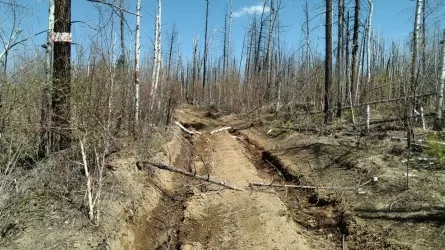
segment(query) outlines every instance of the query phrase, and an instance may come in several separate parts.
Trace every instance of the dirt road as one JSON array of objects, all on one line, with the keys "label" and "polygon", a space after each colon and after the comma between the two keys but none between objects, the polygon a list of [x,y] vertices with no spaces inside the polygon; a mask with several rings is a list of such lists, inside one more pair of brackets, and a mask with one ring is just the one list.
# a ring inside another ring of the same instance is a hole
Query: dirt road
[{"label": "dirt road", "polygon": [[289,216],[288,209],[274,192],[259,192],[250,190],[248,184],[253,181],[258,182],[269,181],[259,177],[256,168],[245,155],[242,146],[226,130],[217,134],[206,136],[206,144],[201,146],[211,147],[214,158],[212,176],[218,179],[227,181],[238,187],[245,189],[245,191],[222,190],[198,194],[193,197],[187,202],[184,217],[184,224],[180,227],[183,249],[291,249],[309,249],[307,239],[300,234],[302,230]]},{"label": "dirt road", "polygon": [[[180,240],[182,249],[314,249],[319,247],[315,246],[313,240],[305,234],[305,229],[294,221],[290,215],[289,209],[274,190],[252,190],[249,186],[249,182],[262,182],[267,183],[271,182],[270,176],[260,172],[255,166],[247,150],[240,141],[240,137],[230,134],[227,130],[212,134],[208,132],[219,127],[214,124],[209,124],[191,111],[184,110],[179,113],[180,120],[193,128],[193,124],[200,123],[206,124],[205,129],[199,130],[202,134],[196,140],[196,165],[201,166],[200,172],[210,172],[212,177],[231,184],[243,189],[243,191],[236,191],[220,188],[216,186],[209,187],[209,191],[199,193],[190,198],[185,204],[184,219],[180,229]],[[211,170],[204,169],[203,164]]]}]

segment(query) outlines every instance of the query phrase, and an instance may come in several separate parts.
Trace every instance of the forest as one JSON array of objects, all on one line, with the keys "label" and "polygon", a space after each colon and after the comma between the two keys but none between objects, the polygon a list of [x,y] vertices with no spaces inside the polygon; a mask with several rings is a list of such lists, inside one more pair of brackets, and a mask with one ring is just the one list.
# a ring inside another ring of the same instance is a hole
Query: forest
[{"label": "forest", "polygon": [[[193,40],[182,40],[183,35],[163,6],[170,0],[32,0],[0,0],[0,212],[0,248],[16,249],[258,249],[438,249],[444,244],[445,148],[443,101],[445,78],[445,0],[397,1],[408,14],[410,31],[398,40],[385,37],[381,28],[374,25],[375,6],[396,5],[382,0],[288,0],[234,1],[200,0],[203,12],[189,13],[201,21],[193,26]],[[72,19],[82,7],[94,14],[94,21]],[[247,17],[242,37],[233,30],[240,15]],[[223,18],[215,28],[214,13],[209,11],[215,3],[225,7],[217,10]],[[289,18],[283,12],[290,8],[299,13],[292,26],[285,25]],[[293,43],[288,40],[291,28],[302,38]],[[266,226],[258,226],[255,218],[264,214]],[[36,14],[47,26],[34,28]],[[237,7],[256,3],[251,9]],[[140,22],[153,24],[147,29]],[[414,223],[416,230],[406,232]],[[244,203],[257,204],[253,209]]]}]

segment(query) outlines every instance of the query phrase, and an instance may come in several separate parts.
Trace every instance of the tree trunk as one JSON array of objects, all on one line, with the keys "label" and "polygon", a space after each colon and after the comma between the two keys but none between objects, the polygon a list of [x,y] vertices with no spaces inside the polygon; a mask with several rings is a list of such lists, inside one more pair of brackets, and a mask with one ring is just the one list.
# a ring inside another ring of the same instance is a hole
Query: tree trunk
[{"label": "tree trunk", "polygon": [[[152,110],[154,106],[156,99],[156,95],[158,87],[160,71],[162,61],[161,46],[161,0],[158,0],[158,12],[156,16],[155,29],[154,53],[153,67],[152,76],[152,84],[150,94],[151,98],[151,102],[150,109]],[[161,92],[162,90],[162,85],[161,87]]]},{"label": "tree trunk", "polygon": [[135,135],[139,125],[140,103],[140,69],[140,51],[141,47],[140,42],[140,18],[141,0],[137,0],[136,15],[136,32],[135,37],[136,35],[135,42],[135,71],[134,75],[135,87],[135,113],[133,133]]},{"label": "tree trunk", "polygon": [[367,76],[366,87],[369,88],[370,88],[371,78],[371,31],[372,25],[373,5],[373,0],[368,0],[369,8],[368,20],[367,25],[367,34],[366,36],[367,40],[366,44],[367,52]]},{"label": "tree trunk", "polygon": [[55,15],[54,32],[59,38],[54,39],[54,54],[53,73],[52,114],[52,133],[51,137],[52,141],[51,145],[53,153],[54,152],[65,149],[69,147],[71,142],[70,123],[70,88],[71,74],[70,70],[71,58],[71,0],[60,0],[55,2]]},{"label": "tree trunk", "polygon": [[338,85],[337,94],[337,115],[336,113],[337,118],[341,118],[342,109],[343,85],[342,83],[343,79],[343,43],[344,23],[343,25],[344,17],[344,0],[339,0],[338,3],[338,30],[337,53],[337,58],[336,63],[337,87]]},{"label": "tree trunk", "polygon": [[206,12],[205,29],[204,48],[204,52],[203,71],[202,88],[203,93],[202,98],[202,102],[204,102],[205,96],[205,90],[207,74],[207,58],[208,36],[208,23],[209,5],[209,0],[206,0]]},{"label": "tree trunk", "polygon": [[51,90],[52,72],[53,46],[53,42],[51,37],[54,27],[54,21],[55,1],[51,0],[49,2],[49,13],[48,30],[46,48],[46,62],[45,67],[46,81],[44,86],[42,98],[41,119],[41,131],[39,149],[38,154],[40,158],[48,157],[50,153],[51,145],[50,133],[51,123]]},{"label": "tree trunk", "polygon": [[443,95],[445,80],[445,31],[444,29],[443,35],[443,39],[441,43],[441,52],[440,56],[441,60],[441,72],[440,79],[437,86],[436,97],[436,106],[435,115],[434,130],[439,131],[441,131],[443,127],[442,109],[443,105]]},{"label": "tree trunk", "polygon": [[[412,46],[412,51],[411,60],[410,67],[411,65],[410,72],[410,94],[415,97],[416,93],[417,85],[417,76],[418,54],[418,41],[420,25],[420,21],[422,9],[423,0],[417,0],[416,9],[416,14],[415,18],[413,35]],[[407,145],[409,149],[411,146],[411,142],[414,136],[412,125],[412,121],[413,113],[417,99],[413,98],[410,102],[406,99],[407,102],[405,106],[405,126],[407,129]]]},{"label": "tree trunk", "polygon": [[[359,60],[358,61],[359,51],[359,38],[360,16],[360,0],[355,0],[354,24],[353,31],[353,40],[352,45],[353,49],[352,54],[352,62],[351,77],[350,92],[351,111],[353,119],[353,123],[355,127],[355,121],[353,113],[353,104],[352,93],[354,93],[353,88],[358,82]],[[359,90],[354,90],[357,91]]]},{"label": "tree trunk", "polygon": [[326,42],[325,66],[325,85],[324,106],[324,110],[325,116],[324,121],[326,125],[332,122],[332,111],[330,106],[332,97],[331,89],[332,83],[332,25],[332,0],[326,0],[326,27],[325,31],[326,37],[325,43]]}]

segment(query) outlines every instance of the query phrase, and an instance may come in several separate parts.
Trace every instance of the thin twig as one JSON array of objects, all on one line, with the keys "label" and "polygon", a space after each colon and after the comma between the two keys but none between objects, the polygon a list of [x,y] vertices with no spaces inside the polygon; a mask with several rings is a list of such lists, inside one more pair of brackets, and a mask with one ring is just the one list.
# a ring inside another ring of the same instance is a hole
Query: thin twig
[{"label": "thin twig", "polygon": [[273,187],[290,188],[309,189],[329,189],[348,190],[355,190],[358,188],[354,187],[338,187],[330,186],[332,187],[326,186],[319,186],[321,187],[315,186],[296,185],[280,184],[273,184],[257,183],[253,183],[253,182],[249,184],[252,188],[253,186],[264,187]]},{"label": "thin twig", "polygon": [[112,7],[123,11],[124,12],[137,16],[141,16],[142,18],[142,15],[132,12],[118,6],[111,3],[106,2],[98,0],[88,0],[86,1],[97,3],[104,4]]}]

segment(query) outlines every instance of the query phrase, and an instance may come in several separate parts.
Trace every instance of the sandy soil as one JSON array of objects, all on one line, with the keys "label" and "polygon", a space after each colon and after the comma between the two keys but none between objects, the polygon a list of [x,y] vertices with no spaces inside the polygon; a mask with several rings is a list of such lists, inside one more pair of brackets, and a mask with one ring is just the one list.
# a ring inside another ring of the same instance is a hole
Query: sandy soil
[{"label": "sandy soil", "polygon": [[[365,137],[334,134],[324,136],[288,131],[277,133],[265,122],[238,116],[226,116],[219,118],[205,110],[188,107],[184,107],[176,112],[176,119],[188,128],[202,134],[190,136],[175,127],[172,140],[163,143],[159,153],[149,160],[212,178],[242,189],[237,191],[148,166],[149,169],[137,169],[136,162],[143,159],[131,146],[125,147],[108,159],[107,190],[103,198],[100,226],[90,225],[83,210],[68,206],[66,197],[48,199],[49,192],[33,191],[0,217],[7,218],[10,223],[0,224],[0,249],[211,249],[341,249],[343,245],[347,249],[442,249],[445,242],[444,189],[445,171],[423,168],[419,162],[412,162],[408,178],[411,188],[405,189],[406,180],[403,143],[391,142],[388,134]],[[353,190],[250,187],[250,182],[327,187],[347,187]],[[233,129],[211,134],[212,130],[230,125]],[[46,220],[35,220],[45,215]],[[370,182],[376,176],[378,182]]]},{"label": "sandy soil", "polygon": [[199,147],[211,147],[213,163],[213,167],[211,173],[212,177],[223,181],[227,181],[236,186],[245,190],[243,191],[224,190],[202,193],[194,196],[186,202],[186,207],[184,213],[184,222],[180,229],[182,249],[307,249],[311,249],[306,238],[302,233],[303,229],[290,217],[288,209],[275,192],[262,192],[252,191],[249,187],[250,182],[268,182],[259,176],[254,165],[245,155],[245,150],[235,137],[230,135],[226,130],[212,135],[204,135],[206,144]]}]

